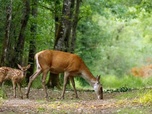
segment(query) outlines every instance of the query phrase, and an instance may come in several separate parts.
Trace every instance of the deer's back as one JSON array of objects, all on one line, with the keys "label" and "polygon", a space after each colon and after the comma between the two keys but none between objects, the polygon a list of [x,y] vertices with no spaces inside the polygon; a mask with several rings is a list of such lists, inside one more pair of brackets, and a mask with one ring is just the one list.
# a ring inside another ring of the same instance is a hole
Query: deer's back
[{"label": "deer's back", "polygon": [[81,58],[78,56],[74,54],[69,53],[60,51],[49,50],[46,50],[42,51],[38,53],[37,52],[38,58],[38,60],[40,65],[42,69],[46,69],[47,67],[51,69],[49,70],[52,71],[54,73],[58,73],[66,71],[72,72],[76,72],[76,71],[78,72],[82,64],[84,64]]}]

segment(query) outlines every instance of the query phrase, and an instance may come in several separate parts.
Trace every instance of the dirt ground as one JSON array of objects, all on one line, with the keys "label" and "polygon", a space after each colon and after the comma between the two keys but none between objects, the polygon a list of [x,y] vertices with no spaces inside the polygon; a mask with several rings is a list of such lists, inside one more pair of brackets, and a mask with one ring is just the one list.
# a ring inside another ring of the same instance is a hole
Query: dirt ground
[{"label": "dirt ground", "polygon": [[[66,91],[65,97],[64,101],[57,98],[61,95],[61,91],[57,91],[48,90],[49,96],[49,100],[45,100],[44,97],[44,93],[42,89],[31,89],[30,96],[29,94],[29,99],[26,98],[20,99],[18,95],[18,98],[13,98],[13,93],[11,89],[7,89],[7,99],[1,99],[0,102],[0,114],[125,114],[130,114],[130,109],[131,111],[132,109],[131,114],[148,114],[152,113],[152,106],[146,106],[146,110],[145,107],[139,104],[134,103],[129,99],[119,100],[115,98],[121,95],[126,93],[104,93],[104,99],[102,100],[97,100],[97,98],[94,92],[92,91],[78,91],[79,99],[76,99],[73,91]],[[27,89],[23,89],[24,93]]]}]

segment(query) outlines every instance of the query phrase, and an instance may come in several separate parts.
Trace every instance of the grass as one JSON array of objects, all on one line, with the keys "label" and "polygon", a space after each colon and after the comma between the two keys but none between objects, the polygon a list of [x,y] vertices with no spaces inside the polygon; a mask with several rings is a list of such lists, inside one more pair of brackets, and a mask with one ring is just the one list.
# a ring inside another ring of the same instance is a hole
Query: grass
[{"label": "grass", "polygon": [[145,87],[152,86],[152,77],[147,78],[143,78],[131,76],[125,76],[121,77],[113,76],[106,76],[102,77],[101,81],[103,85],[104,88],[119,88],[123,87],[134,88],[141,88]]},{"label": "grass", "polygon": [[138,107],[130,107],[124,108],[117,110],[117,113],[115,114],[150,114],[151,112],[149,108],[152,108],[150,107],[145,106],[142,106]]},{"label": "grass", "polygon": [[125,105],[121,108],[120,107],[117,111],[116,110],[117,114],[150,114],[152,110],[151,111],[152,107],[152,90],[148,89],[144,90],[145,89],[139,89],[141,90],[137,90],[129,92],[124,93],[117,96],[116,95],[116,99],[120,99],[118,101],[118,103]]},{"label": "grass", "polygon": [[0,89],[0,99],[4,99],[7,98],[6,94],[4,90]]},{"label": "grass", "polygon": [[138,97],[135,101],[141,104],[147,105],[152,104],[152,90],[149,91],[144,93],[142,93],[140,94],[139,99]]}]

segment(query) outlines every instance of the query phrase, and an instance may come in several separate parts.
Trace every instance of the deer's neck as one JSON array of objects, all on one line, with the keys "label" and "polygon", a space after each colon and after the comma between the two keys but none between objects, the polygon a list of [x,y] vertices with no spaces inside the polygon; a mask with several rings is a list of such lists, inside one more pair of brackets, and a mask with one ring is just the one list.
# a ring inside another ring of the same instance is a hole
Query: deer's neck
[{"label": "deer's neck", "polygon": [[93,87],[96,81],[96,79],[89,70],[87,67],[85,70],[82,70],[82,77]]}]

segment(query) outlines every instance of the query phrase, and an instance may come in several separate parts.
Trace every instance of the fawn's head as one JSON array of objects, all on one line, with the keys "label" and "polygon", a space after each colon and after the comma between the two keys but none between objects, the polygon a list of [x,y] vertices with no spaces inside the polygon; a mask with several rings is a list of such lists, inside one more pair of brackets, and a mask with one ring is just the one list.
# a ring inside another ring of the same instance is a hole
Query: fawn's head
[{"label": "fawn's head", "polygon": [[18,64],[17,64],[20,70],[24,72],[25,71],[26,71],[30,68],[30,64],[24,67],[23,67]]}]

